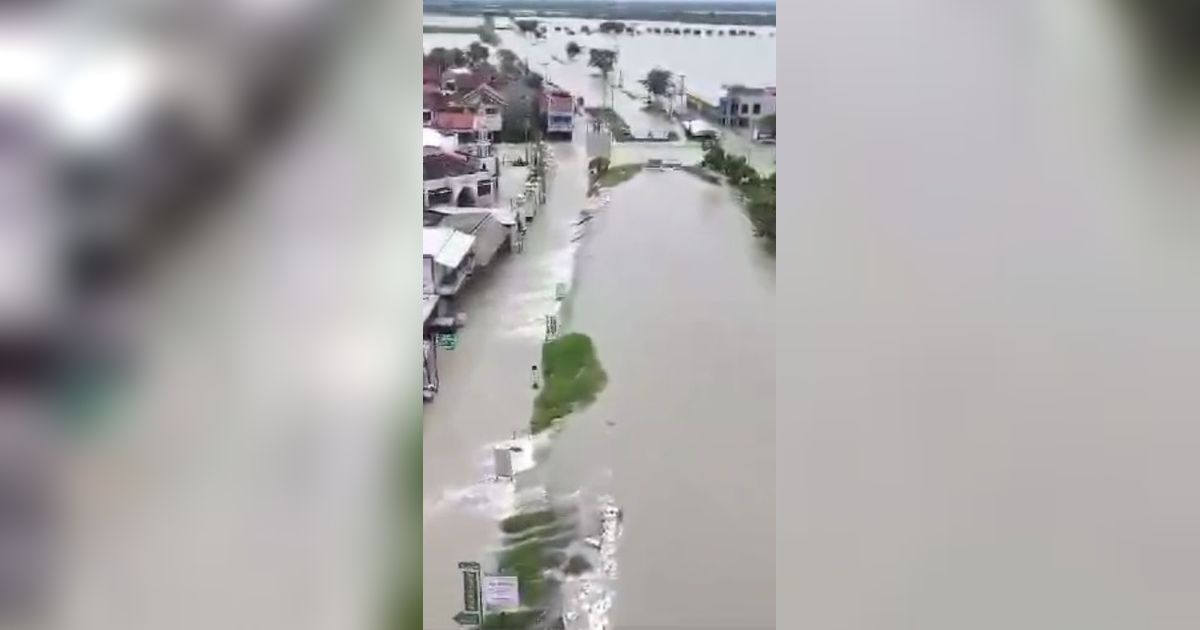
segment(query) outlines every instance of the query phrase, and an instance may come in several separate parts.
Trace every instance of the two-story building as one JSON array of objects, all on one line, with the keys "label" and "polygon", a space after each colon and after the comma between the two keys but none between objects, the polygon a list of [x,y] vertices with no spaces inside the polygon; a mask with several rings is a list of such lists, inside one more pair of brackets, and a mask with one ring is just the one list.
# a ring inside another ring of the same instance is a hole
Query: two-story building
[{"label": "two-story building", "polygon": [[490,137],[495,138],[501,131],[503,127],[503,115],[506,101],[499,91],[490,84],[483,83],[460,97],[460,101],[466,106],[473,108],[482,119],[480,123],[482,129],[488,133]]},{"label": "two-story building", "polygon": [[776,113],[776,89],[772,87],[765,87],[759,88],[736,85],[727,87],[717,106],[719,121],[722,125],[734,127],[754,127],[756,122],[763,117]]}]

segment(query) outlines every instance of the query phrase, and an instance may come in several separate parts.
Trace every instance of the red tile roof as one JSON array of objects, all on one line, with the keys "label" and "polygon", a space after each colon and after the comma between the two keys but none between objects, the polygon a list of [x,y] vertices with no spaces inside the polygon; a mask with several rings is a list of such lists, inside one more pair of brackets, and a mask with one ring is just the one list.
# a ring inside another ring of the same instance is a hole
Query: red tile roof
[{"label": "red tile roof", "polygon": [[474,130],[476,127],[476,117],[475,113],[467,110],[459,111],[449,111],[443,110],[434,113],[433,127],[444,130],[461,131]]},{"label": "red tile roof", "polygon": [[467,157],[456,154],[443,152],[432,152],[424,155],[423,160],[423,180],[429,180],[466,175],[478,172],[476,168],[472,168]]}]

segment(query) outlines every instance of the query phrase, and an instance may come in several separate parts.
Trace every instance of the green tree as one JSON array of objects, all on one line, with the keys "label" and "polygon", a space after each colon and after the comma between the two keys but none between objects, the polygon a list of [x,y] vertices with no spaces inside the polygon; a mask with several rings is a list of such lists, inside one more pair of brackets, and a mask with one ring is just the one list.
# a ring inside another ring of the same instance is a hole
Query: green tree
[{"label": "green tree", "polygon": [[652,96],[662,97],[669,94],[673,86],[673,74],[668,70],[660,68],[653,68],[640,82]]},{"label": "green tree", "polygon": [[589,51],[590,57],[589,62],[589,66],[598,68],[606,79],[615,66],[617,59],[617,55],[615,50],[591,48]]},{"label": "green tree", "polygon": [[517,20],[515,23],[519,30],[523,33],[536,33],[539,28],[539,20],[522,19],[524,20]]},{"label": "green tree", "polygon": [[581,53],[582,51],[581,47],[574,41],[570,41],[566,46],[566,52],[569,58],[573,59]]},{"label": "green tree", "polygon": [[490,53],[488,47],[479,42],[472,42],[469,47],[467,53],[469,60],[472,65],[478,65],[488,60]]},{"label": "green tree", "polygon": [[518,78],[523,72],[518,56],[510,50],[506,49],[500,49],[497,53],[501,73],[510,78]]}]

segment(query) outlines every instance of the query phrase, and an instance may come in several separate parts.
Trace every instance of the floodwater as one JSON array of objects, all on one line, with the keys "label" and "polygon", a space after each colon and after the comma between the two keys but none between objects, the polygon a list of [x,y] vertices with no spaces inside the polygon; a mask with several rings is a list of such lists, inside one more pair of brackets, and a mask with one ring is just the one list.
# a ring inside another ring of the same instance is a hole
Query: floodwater
[{"label": "floodwater", "polygon": [[[562,592],[571,630],[611,627],[774,627],[774,266],[731,192],[684,172],[645,172],[594,199],[586,198],[585,118],[579,118],[575,142],[553,144],[556,163],[547,206],[532,227],[522,252],[498,261],[471,286],[463,304],[469,318],[455,350],[442,352],[439,362],[442,390],[425,411],[424,613],[426,630],[449,630],[463,600],[457,562],[471,559],[488,564],[499,538],[498,520],[513,512],[528,495],[569,498],[591,515],[610,504],[623,510],[624,522],[614,529],[593,522],[602,544],[596,571],[566,585]],[[538,360],[546,315],[564,306],[554,298],[559,282],[571,286],[566,328],[592,335],[610,382],[593,407],[570,418],[564,431],[539,449],[538,467],[519,475],[516,485],[492,479],[491,448],[526,428],[534,394],[528,383],[529,366]],[[551,20],[548,40],[537,44],[513,32],[499,32],[504,47],[515,51],[552,81],[596,104],[605,88],[583,57],[565,61],[565,42],[617,48],[614,36],[570,36],[552,31],[556,24],[578,29],[582,20]],[[676,72],[689,72],[684,60],[706,62],[687,51],[704,47],[728,51],[735,46],[766,60],[761,78],[709,73],[713,81],[774,84],[774,41],[761,29],[757,41],[680,36],[670,60],[659,54],[668,36],[621,37],[622,72],[633,77],[640,62],[681,60]],[[695,164],[702,156],[697,142],[616,144],[613,163],[665,158]],[[678,130],[673,122],[641,111],[641,101],[616,89],[613,104],[637,132]],[[425,48],[465,46],[477,37],[463,34],[425,34]],[[757,167],[774,169],[774,148],[749,147]]]},{"label": "floodwater", "polygon": [[570,327],[592,336],[611,381],[594,406],[571,420],[548,458],[550,484],[564,494],[578,484],[597,496],[611,496],[625,514],[617,555],[620,571],[610,618],[614,627],[771,628],[775,620],[774,508],[775,338],[773,262],[754,238],[736,200],[726,188],[705,183],[686,172],[645,172],[610,192],[609,201],[594,221],[580,251]]},{"label": "floodwater", "polygon": [[[649,133],[661,136],[670,131],[682,132],[679,126],[663,117],[644,112],[645,89],[638,83],[652,68],[659,67],[672,71],[686,89],[710,96],[720,91],[722,85],[775,86],[776,56],[774,28],[654,22],[654,28],[713,28],[714,35],[664,35],[643,32],[651,23],[639,24],[642,35],[581,34],[580,28],[586,25],[595,30],[600,21],[567,18],[541,19],[548,29],[545,39],[537,40],[512,30],[497,31],[502,48],[509,49],[527,61],[530,68],[574,94],[583,96],[589,106],[608,102],[626,120],[635,136],[643,136]],[[587,66],[589,48],[614,49],[619,57],[611,77],[613,87],[607,90],[598,70]],[[466,47],[479,38],[474,34],[428,33],[423,36],[426,51],[438,47]],[[754,145],[732,138],[740,153],[757,156],[756,167],[774,170],[774,147]],[[461,26],[470,24],[470,17],[428,16],[427,23]],[[714,33],[736,28],[753,30],[757,36],[719,36]],[[578,43],[584,51],[573,60],[566,55],[566,45],[572,41]],[[497,20],[498,27],[508,25],[506,20]]]}]

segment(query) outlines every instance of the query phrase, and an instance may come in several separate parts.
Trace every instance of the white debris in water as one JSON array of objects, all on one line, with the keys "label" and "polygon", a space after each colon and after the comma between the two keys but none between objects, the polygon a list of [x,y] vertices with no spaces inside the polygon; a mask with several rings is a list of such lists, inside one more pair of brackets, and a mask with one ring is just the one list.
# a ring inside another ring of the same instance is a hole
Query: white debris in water
[{"label": "white debris in water", "polygon": [[615,584],[618,576],[617,549],[622,530],[621,513],[612,497],[608,495],[601,497],[601,533],[594,541],[599,543],[600,566],[592,572],[583,576],[567,587],[573,586],[573,597],[568,598],[564,617],[568,630],[607,630],[610,626],[608,614],[612,607],[616,595]]},{"label": "white debris in water", "polygon": [[[511,479],[501,479],[496,477],[494,469],[493,449],[497,447],[518,448],[520,452],[514,452],[512,460],[514,475],[529,470],[536,466],[535,449],[543,448],[548,442],[549,437],[544,435],[532,436],[525,435],[485,445],[481,450],[484,454],[479,463],[480,468],[483,473],[480,480],[467,486],[444,490],[436,501],[426,503],[423,507],[425,522],[444,510],[454,508],[467,510],[481,516],[499,521],[512,515],[527,496],[520,496]],[[544,489],[531,489],[522,494],[537,494],[539,499],[544,497]]]}]

